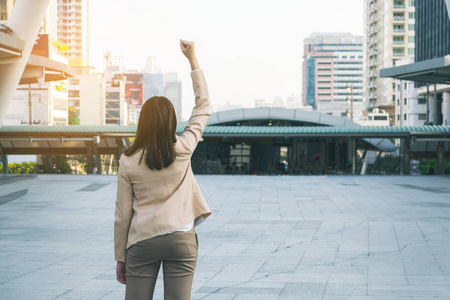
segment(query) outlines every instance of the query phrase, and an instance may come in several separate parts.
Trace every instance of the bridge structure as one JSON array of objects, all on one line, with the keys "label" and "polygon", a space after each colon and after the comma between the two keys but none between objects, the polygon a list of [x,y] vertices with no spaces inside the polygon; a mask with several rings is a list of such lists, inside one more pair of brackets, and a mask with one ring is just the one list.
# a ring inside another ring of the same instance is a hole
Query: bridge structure
[{"label": "bridge structure", "polygon": [[[340,118],[319,113],[293,109],[256,108],[225,111],[212,114],[202,138],[192,158],[192,167],[196,173],[224,173],[227,169],[238,168],[244,173],[269,173],[273,171],[286,171],[290,174],[326,173],[327,170],[346,171],[353,174],[361,173],[365,160],[367,151],[376,151],[378,155],[382,153],[398,151],[401,156],[402,174],[410,174],[410,158],[435,158],[437,162],[435,170],[436,174],[444,174],[444,160],[450,158],[450,126],[361,126],[345,118]],[[56,126],[22,125],[0,127],[0,153],[3,163],[4,173],[8,173],[7,155],[86,155],[86,172],[91,175],[95,169],[102,170],[100,155],[114,155],[116,160],[125,148],[131,145],[138,126],[107,125],[103,126]],[[181,135],[187,122],[178,124],[176,133]],[[400,140],[399,148],[391,141]]]}]

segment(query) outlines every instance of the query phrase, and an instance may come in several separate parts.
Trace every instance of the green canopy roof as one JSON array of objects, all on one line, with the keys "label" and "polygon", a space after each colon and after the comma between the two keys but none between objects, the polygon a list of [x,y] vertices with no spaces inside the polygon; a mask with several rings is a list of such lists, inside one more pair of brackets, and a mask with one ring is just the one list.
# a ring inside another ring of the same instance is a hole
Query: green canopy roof
[{"label": "green canopy roof", "polygon": [[[253,135],[275,135],[282,134],[295,135],[334,134],[338,135],[345,134],[358,134],[372,136],[372,135],[383,136],[390,136],[398,134],[413,134],[442,133],[440,134],[450,133],[450,126],[368,126],[346,127],[318,126],[221,126],[216,126],[212,125],[205,128],[204,135],[220,135],[224,134]],[[100,126],[78,125],[56,126],[30,125],[21,125],[19,126],[4,126],[0,127],[0,135],[10,135],[28,133],[91,133],[106,134],[110,133],[115,134],[135,134],[138,126],[106,125]],[[176,132],[180,134],[184,131],[184,124],[177,127]]]}]

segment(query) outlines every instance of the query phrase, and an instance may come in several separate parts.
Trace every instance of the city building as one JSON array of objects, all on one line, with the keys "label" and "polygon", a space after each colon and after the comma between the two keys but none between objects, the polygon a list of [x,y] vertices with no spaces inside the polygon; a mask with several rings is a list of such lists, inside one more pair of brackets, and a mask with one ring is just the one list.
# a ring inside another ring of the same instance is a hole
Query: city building
[{"label": "city building", "polygon": [[164,74],[160,73],[143,73],[143,96],[142,103],[139,104],[141,104],[150,98],[154,96],[160,96],[164,95]]},{"label": "city building", "polygon": [[[417,35],[416,44],[417,52],[415,62],[421,62],[442,57],[447,57],[450,53],[450,35],[449,2],[444,0],[436,0],[430,1],[420,0],[416,0],[417,12]],[[450,81],[448,80],[443,84],[431,84],[433,85],[418,84],[419,88],[419,95],[428,99],[428,108],[429,112],[427,122],[437,125],[450,125]]]},{"label": "city building", "polygon": [[[154,96],[165,96],[171,101],[175,108],[178,122],[182,121],[182,83],[178,79],[178,73],[145,73],[128,71],[123,74],[126,79],[125,90],[125,100],[128,104],[128,117],[130,124],[137,124],[142,106],[145,101]],[[146,66],[144,69],[149,71],[157,69],[154,64],[150,67],[149,62],[154,62],[154,59],[149,58]]]},{"label": "city building", "polygon": [[68,80],[69,98],[69,120],[77,120],[70,125],[101,125],[105,124],[105,77],[101,74],[97,73],[93,67],[74,67],[75,73],[75,77]]},{"label": "city building", "polygon": [[[254,102],[255,108],[264,107],[282,108],[297,109],[304,109],[308,108],[302,106],[301,98],[296,96],[293,94],[287,97],[277,97],[271,102],[270,102],[265,99],[255,99]],[[242,108],[242,105],[241,107],[237,107],[231,108],[230,109]],[[310,105],[309,108],[313,108]]]},{"label": "city building", "polygon": [[379,74],[381,69],[395,66],[399,59],[410,58],[414,58],[415,50],[415,4],[416,0],[365,0],[364,5],[364,22],[365,26],[364,43],[364,54],[365,70],[364,83],[365,95],[368,100],[367,106],[370,108],[384,106],[388,105],[393,106],[395,102],[396,92],[396,85],[394,80],[390,78],[381,78]]},{"label": "city building", "polygon": [[105,79],[102,74],[86,72],[87,73],[80,73],[76,76],[79,82],[79,100],[80,98],[79,107],[79,125],[105,125]]},{"label": "city building", "polygon": [[58,0],[57,7],[58,15],[57,38],[59,43],[67,45],[67,49],[66,56],[69,61],[69,65],[74,67],[89,66],[89,0]]},{"label": "city building", "polygon": [[111,52],[107,52],[104,57],[105,59],[105,68],[104,72],[105,82],[105,124],[128,125],[128,105],[125,101],[125,78],[122,72],[123,66],[123,59],[119,56],[111,56]]},{"label": "city building", "polygon": [[1,25],[2,21],[7,21],[9,18],[13,9],[15,0],[3,0],[1,1],[0,2],[0,23]]},{"label": "city building", "polygon": [[[450,47],[450,22],[447,4],[445,0],[415,0],[416,12],[416,21],[417,35],[415,41],[415,47],[417,50],[414,61],[399,67],[386,68],[380,71],[380,75],[384,78],[393,78],[399,80],[403,85],[409,81],[414,81],[417,88],[417,103],[423,106],[417,117],[418,124],[439,125],[450,125]],[[409,118],[408,111],[404,110],[397,117],[405,121]],[[416,125],[414,118],[409,124]],[[409,102],[414,104],[414,100]],[[397,99],[401,102],[403,99]]]},{"label": "city building", "polygon": [[355,36],[350,33],[314,33],[304,40],[303,75],[303,89],[302,102],[304,106],[309,105],[313,107],[320,112],[340,117],[353,116],[357,119],[363,109],[363,38],[360,36]]},{"label": "city building", "polygon": [[176,112],[177,118],[177,122],[182,122],[182,82],[178,80],[178,76],[177,73],[165,73],[164,76],[164,96],[170,100],[174,106]]},{"label": "city building", "polygon": [[[211,113],[212,113],[231,110],[240,109],[241,109],[245,107],[241,104],[233,104],[229,101],[226,101],[228,102],[224,105],[211,104]],[[255,100],[255,108],[256,106],[257,108],[256,103],[259,100]],[[266,100],[262,100],[260,101],[264,101]]]},{"label": "city building", "polygon": [[144,68],[143,72],[146,73],[161,73],[161,69],[157,64],[157,62],[156,57],[152,56],[151,56],[147,58],[145,67]]},{"label": "city building", "polygon": [[105,124],[126,125],[128,124],[128,109],[127,104],[125,101],[125,86],[124,75],[120,74],[105,74]]},{"label": "city building", "polygon": [[380,111],[378,108],[374,108],[370,113],[365,114],[355,122],[363,126],[390,126],[390,118],[389,113],[384,111]]},{"label": "city building", "polygon": [[128,120],[129,124],[138,124],[139,117],[142,106],[144,102],[144,74],[142,73],[128,71],[123,74],[125,79],[125,100],[128,105]]},{"label": "city building", "polygon": [[[427,112],[426,97],[422,95],[420,97],[414,82],[399,79],[395,79],[396,92],[395,113],[395,124],[400,126],[407,125],[426,125],[427,121]],[[401,66],[413,63],[415,59],[409,58],[407,59],[399,60],[396,65]]]}]

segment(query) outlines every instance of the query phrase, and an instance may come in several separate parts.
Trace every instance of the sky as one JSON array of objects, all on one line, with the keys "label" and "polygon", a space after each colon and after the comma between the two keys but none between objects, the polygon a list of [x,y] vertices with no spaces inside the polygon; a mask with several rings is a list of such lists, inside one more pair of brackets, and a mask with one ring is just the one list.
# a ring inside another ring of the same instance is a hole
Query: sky
[{"label": "sky", "polygon": [[183,119],[187,118],[194,104],[194,97],[192,93],[189,64],[179,49],[179,38],[194,41],[199,64],[207,79],[212,105],[240,105],[253,108],[255,99],[264,99],[270,102],[276,97],[301,96],[301,81],[303,42],[312,32],[349,32],[356,35],[363,35],[363,0],[280,0],[276,1],[256,0],[230,0],[226,1],[208,0],[134,0],[130,1],[116,0],[92,0],[90,4],[90,64],[98,69],[103,71],[103,54],[109,50],[113,56],[123,56],[125,69],[140,70],[145,66],[147,56],[156,57],[157,64],[163,73],[176,72],[183,85]]}]

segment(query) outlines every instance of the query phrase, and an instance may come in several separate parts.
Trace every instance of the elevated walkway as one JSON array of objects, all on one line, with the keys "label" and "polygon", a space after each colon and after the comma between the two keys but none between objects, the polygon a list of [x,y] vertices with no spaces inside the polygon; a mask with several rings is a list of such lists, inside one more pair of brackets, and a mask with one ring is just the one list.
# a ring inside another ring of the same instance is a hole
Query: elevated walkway
[{"label": "elevated walkway", "polygon": [[[450,158],[450,126],[438,126],[366,127],[362,126],[350,127],[310,126],[238,126],[208,125],[205,129],[203,136],[205,142],[215,141],[231,143],[237,143],[243,139],[251,140],[270,139],[275,142],[280,139],[287,142],[294,139],[328,141],[335,140],[348,145],[346,149],[359,149],[365,151],[369,150],[383,152],[391,152],[398,149],[389,139],[397,138],[401,140],[401,151],[405,168],[405,174],[409,174],[409,158],[434,157],[443,163],[445,158]],[[0,153],[6,162],[6,155],[20,154],[37,155],[88,155],[88,170],[92,170],[93,162],[93,156],[106,155],[120,155],[125,148],[131,145],[131,138],[135,136],[137,126],[106,125],[102,126],[40,126],[25,125],[21,126],[4,126],[0,128]],[[175,133],[182,134],[185,124],[180,124]],[[352,150],[346,150],[351,153],[348,158],[356,163]]]}]

